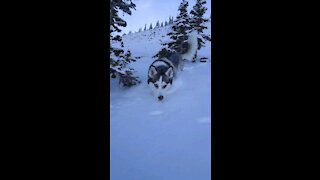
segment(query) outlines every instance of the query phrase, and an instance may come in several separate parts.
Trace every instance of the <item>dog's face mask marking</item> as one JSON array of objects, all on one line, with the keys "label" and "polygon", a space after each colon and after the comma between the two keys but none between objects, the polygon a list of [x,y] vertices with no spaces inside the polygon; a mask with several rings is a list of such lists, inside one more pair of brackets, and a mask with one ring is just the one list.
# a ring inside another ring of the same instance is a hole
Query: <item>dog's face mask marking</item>
[{"label": "dog's face mask marking", "polygon": [[154,77],[157,73],[157,71],[156,71],[155,67],[152,66],[149,71],[149,77]]},{"label": "dog's face mask marking", "polygon": [[170,78],[168,79],[172,79],[173,77],[173,69],[171,66],[165,73],[166,76]]},{"label": "dog's face mask marking", "polygon": [[[164,74],[165,75],[159,75],[159,79],[158,77],[154,82],[151,81],[148,83],[150,88],[152,89],[155,96],[159,101],[163,100],[166,94],[166,93],[170,88],[172,84],[173,72],[173,70],[171,66]],[[149,76],[152,77],[157,77],[157,72],[155,68],[153,67],[151,67],[149,72]]]}]

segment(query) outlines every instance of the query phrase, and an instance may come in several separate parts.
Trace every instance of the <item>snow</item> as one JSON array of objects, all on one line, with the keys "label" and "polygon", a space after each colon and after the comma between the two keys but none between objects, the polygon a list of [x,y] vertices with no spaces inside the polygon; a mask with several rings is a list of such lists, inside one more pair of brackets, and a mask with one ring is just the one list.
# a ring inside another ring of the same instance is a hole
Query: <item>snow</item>
[{"label": "snow", "polygon": [[[137,33],[130,34],[123,37],[125,50],[130,49],[133,57],[142,57],[135,62],[131,63],[142,83],[134,87],[127,89],[120,88],[118,85],[118,79],[111,79],[110,86],[110,166],[111,180],[211,180],[211,65],[210,42],[206,42],[206,46],[198,52],[198,57],[208,57],[209,61],[205,63],[193,63],[187,62],[184,66],[184,70],[178,73],[177,77],[166,98],[162,101],[158,101],[153,95],[147,84],[147,78],[149,65],[156,59],[151,58],[162,48],[161,43],[169,40],[166,34],[170,31],[170,27],[166,26]],[[208,29],[204,32],[210,34],[211,28],[210,22],[208,22]]]}]

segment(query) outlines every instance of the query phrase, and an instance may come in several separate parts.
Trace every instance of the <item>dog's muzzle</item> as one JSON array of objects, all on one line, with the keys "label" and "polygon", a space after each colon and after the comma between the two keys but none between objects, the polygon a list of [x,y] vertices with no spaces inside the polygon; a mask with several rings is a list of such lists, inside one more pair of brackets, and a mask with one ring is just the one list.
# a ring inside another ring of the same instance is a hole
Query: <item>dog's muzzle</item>
[{"label": "dog's muzzle", "polygon": [[158,96],[158,100],[160,101],[163,100],[164,97],[161,95],[162,96]]}]

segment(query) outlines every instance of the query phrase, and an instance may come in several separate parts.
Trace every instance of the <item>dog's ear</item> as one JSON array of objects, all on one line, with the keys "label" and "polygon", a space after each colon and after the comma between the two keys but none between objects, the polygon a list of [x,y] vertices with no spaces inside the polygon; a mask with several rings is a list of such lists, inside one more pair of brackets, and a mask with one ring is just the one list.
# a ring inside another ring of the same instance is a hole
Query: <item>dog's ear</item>
[{"label": "dog's ear", "polygon": [[151,77],[157,74],[157,69],[156,71],[155,67],[152,66],[149,71],[149,76],[151,76]]},{"label": "dog's ear", "polygon": [[173,78],[173,69],[171,66],[166,72],[165,74],[170,78]]}]

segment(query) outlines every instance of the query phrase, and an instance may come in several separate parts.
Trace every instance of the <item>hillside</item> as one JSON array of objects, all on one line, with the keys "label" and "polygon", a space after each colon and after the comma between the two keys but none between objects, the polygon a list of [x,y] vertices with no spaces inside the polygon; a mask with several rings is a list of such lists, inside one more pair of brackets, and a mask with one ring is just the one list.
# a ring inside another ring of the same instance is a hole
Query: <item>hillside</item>
[{"label": "hillside", "polygon": [[[147,85],[147,73],[149,66],[154,60],[152,56],[156,54],[161,48],[162,43],[168,40],[167,34],[171,27],[165,27],[127,35],[123,36],[124,47],[132,52],[133,57],[142,57],[135,62],[131,63],[142,83],[129,89],[121,89],[118,85],[118,79],[111,79],[110,86],[110,164],[111,180],[207,180],[211,179],[211,53],[210,55],[211,43],[207,42],[206,47],[202,49],[198,52],[198,56],[210,58],[206,63],[186,63],[183,71],[179,73],[175,82],[166,99],[161,102],[157,101]],[[206,33],[210,34],[211,30],[211,26],[208,22],[208,29]],[[112,46],[119,46],[111,41]]]}]

